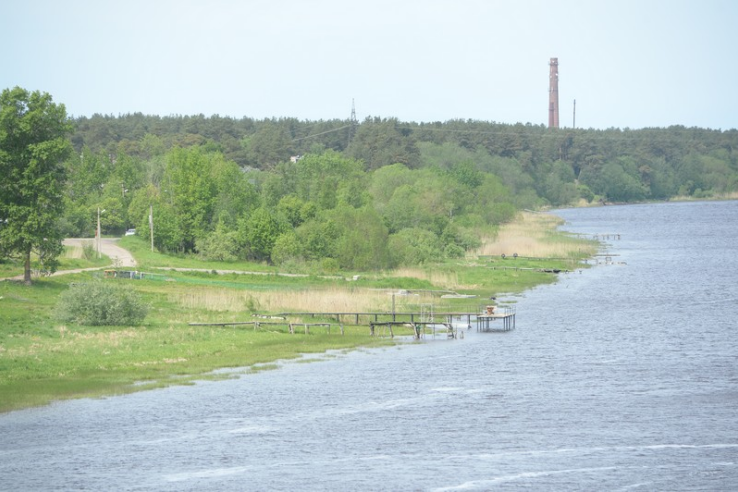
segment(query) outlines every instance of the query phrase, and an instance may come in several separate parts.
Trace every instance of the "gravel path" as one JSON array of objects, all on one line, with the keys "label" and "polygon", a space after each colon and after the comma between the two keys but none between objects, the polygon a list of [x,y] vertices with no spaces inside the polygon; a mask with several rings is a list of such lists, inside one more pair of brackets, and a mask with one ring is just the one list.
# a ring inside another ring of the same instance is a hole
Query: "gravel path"
[{"label": "gravel path", "polygon": [[[136,267],[136,262],[131,253],[118,245],[119,238],[103,238],[100,245],[102,253],[111,259],[116,267]],[[86,239],[70,238],[63,241],[64,246],[82,247],[83,244],[92,242],[94,246],[94,239]]]}]

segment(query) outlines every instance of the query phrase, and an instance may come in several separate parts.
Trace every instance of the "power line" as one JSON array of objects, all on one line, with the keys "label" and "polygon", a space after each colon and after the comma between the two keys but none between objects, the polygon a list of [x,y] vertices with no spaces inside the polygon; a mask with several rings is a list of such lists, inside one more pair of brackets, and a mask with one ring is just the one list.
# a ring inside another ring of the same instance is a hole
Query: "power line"
[{"label": "power line", "polygon": [[301,141],[307,139],[327,134],[342,130],[350,127],[354,125],[348,124],[350,125],[345,125],[335,129],[329,130],[319,133],[310,135],[303,137],[293,139],[293,142]]}]

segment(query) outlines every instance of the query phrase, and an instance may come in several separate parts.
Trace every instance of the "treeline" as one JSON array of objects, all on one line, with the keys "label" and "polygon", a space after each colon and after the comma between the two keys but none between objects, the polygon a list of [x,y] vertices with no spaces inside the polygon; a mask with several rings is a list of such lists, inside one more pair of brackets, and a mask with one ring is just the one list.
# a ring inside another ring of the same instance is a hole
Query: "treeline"
[{"label": "treeline", "polygon": [[[348,120],[302,121],[292,118],[257,120],[249,118],[236,119],[217,116],[148,116],[138,113],[116,117],[96,115],[76,119],[73,144],[79,152],[85,145],[94,151],[105,150],[111,155],[123,154],[144,159],[171,148],[201,145],[220,152],[243,168],[268,170],[293,156],[332,150],[362,161],[367,171],[400,162],[412,169],[461,161],[473,162],[480,171],[495,173],[517,195],[522,191],[529,201],[533,192],[540,203],[559,206],[581,198],[623,202],[684,196],[707,197],[736,191],[738,184],[737,156],[738,130],[723,131],[677,126],[636,130],[620,129],[596,130],[565,129],[551,130],[543,126],[456,120],[432,123],[404,123],[395,119],[369,118],[359,124]],[[435,154],[442,162],[428,162],[421,158],[423,149]]]},{"label": "treeline", "polygon": [[269,170],[245,170],[222,154],[202,146],[176,147],[145,160],[124,154],[111,158],[107,152],[86,150],[70,162],[66,212],[62,223],[67,236],[89,235],[95,228],[99,209],[103,233],[119,233],[131,225],[149,240],[149,213],[153,209],[154,243],[162,251],[198,254],[210,259],[231,260],[242,258],[284,264],[315,265],[324,270],[352,269],[356,270],[379,269],[457,257],[479,245],[479,231],[510,219],[516,211],[509,191],[495,175],[481,172],[465,161],[443,169],[436,167],[413,169],[399,163],[368,172],[363,162],[329,150],[278,163]]},{"label": "treeline", "polygon": [[325,269],[372,269],[427,262],[460,255],[479,244],[479,234],[511,218],[517,209],[568,205],[583,199],[622,202],[689,196],[701,198],[738,191],[738,132],[679,127],[637,130],[551,130],[542,126],[457,120],[440,123],[404,123],[394,119],[368,118],[360,123],[345,120],[311,121],[190,116],[159,117],[136,114],[74,119],[75,158],[70,161],[66,213],[63,223],[67,236],[89,235],[94,229],[97,209],[102,210],[103,233],[119,233],[131,226],[147,237],[149,209],[154,207],[155,245],[164,251],[194,253],[217,259],[246,258],[277,263],[316,264]]}]

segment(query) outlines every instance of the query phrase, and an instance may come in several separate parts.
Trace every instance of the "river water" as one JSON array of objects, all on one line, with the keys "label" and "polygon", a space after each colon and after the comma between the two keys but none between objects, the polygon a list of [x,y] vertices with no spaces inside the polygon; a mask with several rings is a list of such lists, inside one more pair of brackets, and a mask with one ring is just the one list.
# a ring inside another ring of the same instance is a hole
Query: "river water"
[{"label": "river water", "polygon": [[564,229],[585,234],[620,234],[606,241],[611,260],[584,271],[560,275],[560,281],[503,301],[517,303],[517,329],[501,333],[466,332],[464,339],[431,341],[386,349],[335,354],[318,363],[286,363],[279,369],[227,380],[108,398],[77,400],[0,415],[0,490],[671,490],[738,490],[738,261],[738,201],[617,206],[556,211],[568,221]]}]

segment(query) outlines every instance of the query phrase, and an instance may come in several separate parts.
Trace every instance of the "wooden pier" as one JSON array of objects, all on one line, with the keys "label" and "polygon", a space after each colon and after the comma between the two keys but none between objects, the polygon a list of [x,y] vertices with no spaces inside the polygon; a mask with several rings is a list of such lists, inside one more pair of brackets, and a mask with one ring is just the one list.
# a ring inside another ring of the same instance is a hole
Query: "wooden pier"
[{"label": "wooden pier", "polygon": [[500,331],[509,331],[515,328],[515,322],[516,312],[514,307],[497,307],[487,306],[483,312],[435,312],[431,313],[401,312],[344,312],[322,313],[309,312],[287,313],[281,313],[280,316],[323,317],[335,318],[339,323],[349,318],[355,325],[360,325],[360,318],[369,318],[370,335],[376,335],[376,327],[386,327],[390,336],[394,336],[393,327],[406,325],[413,328],[417,338],[421,338],[418,333],[424,334],[432,332],[435,337],[436,327],[444,326],[449,333],[454,333],[447,338],[456,338],[457,333],[454,327],[454,319],[458,325],[460,321],[466,320],[467,329],[472,329],[472,323],[476,323],[476,329],[481,332]]},{"label": "wooden pier", "polygon": [[[481,332],[500,331],[509,331],[515,328],[515,307],[499,307],[487,306],[483,312],[425,312],[421,313],[411,312],[334,312],[330,313],[318,312],[282,313],[276,316],[254,315],[271,321],[213,322],[204,323],[192,322],[188,326],[218,326],[223,327],[252,326],[255,331],[268,326],[278,326],[287,327],[290,334],[295,334],[297,328],[303,328],[306,336],[312,327],[324,327],[329,335],[332,327],[338,326],[341,335],[344,335],[344,320],[348,319],[360,325],[360,318],[367,318],[371,336],[379,336],[378,329],[384,328],[390,337],[395,337],[395,327],[402,326],[412,328],[412,333],[416,339],[444,334],[450,339],[455,339],[459,335],[457,326],[465,321],[466,327],[470,330],[475,322],[477,331]],[[337,323],[320,322],[312,323],[288,321],[288,317],[306,317],[335,318]]]},{"label": "wooden pier", "polygon": [[[483,314],[477,315],[476,319],[477,331],[487,332],[496,331],[509,331],[515,328],[515,317],[516,313],[514,307],[505,307],[488,310]],[[500,327],[496,322],[500,321]]]},{"label": "wooden pier", "polygon": [[452,323],[428,321],[405,322],[389,321],[380,321],[376,322],[370,322],[370,335],[375,337],[377,327],[385,327],[389,330],[390,337],[394,338],[393,326],[404,326],[412,328],[415,340],[431,335],[435,338],[437,334],[441,332],[440,327],[444,327],[447,338],[452,339],[456,338],[457,332]]},{"label": "wooden pier", "polygon": [[[294,323],[286,321],[282,322],[247,321],[249,322],[231,322],[189,323],[189,326],[218,326],[222,327],[231,326],[245,326],[252,325],[255,332],[263,326],[268,326],[272,325],[281,326],[287,326],[290,334],[295,334],[295,327],[303,327],[306,335],[310,333],[310,327],[325,327],[328,334],[330,334],[332,325],[331,323]],[[341,323],[339,327],[341,335],[344,335],[344,327]]]},{"label": "wooden pier", "polygon": [[380,321],[404,322],[408,323],[433,321],[436,320],[446,320],[437,322],[450,322],[454,318],[467,318],[467,325],[471,325],[471,318],[477,316],[477,313],[462,312],[425,312],[421,313],[413,312],[284,312],[277,315],[281,317],[324,317],[333,318],[338,322],[352,320],[354,324],[360,325],[360,318],[366,318],[375,324],[381,324]]}]

